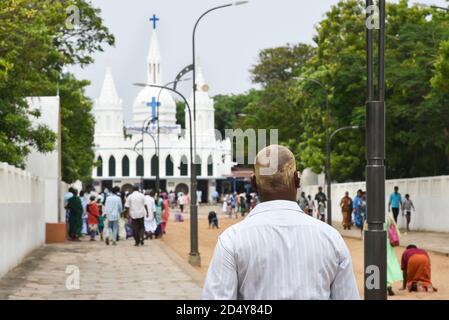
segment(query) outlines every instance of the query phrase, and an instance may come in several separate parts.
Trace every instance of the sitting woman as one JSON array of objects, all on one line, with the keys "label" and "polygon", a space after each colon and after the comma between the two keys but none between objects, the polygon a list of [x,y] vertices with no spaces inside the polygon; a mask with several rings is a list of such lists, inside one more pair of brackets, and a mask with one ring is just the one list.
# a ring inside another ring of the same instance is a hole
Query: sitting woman
[{"label": "sitting woman", "polygon": [[404,291],[406,288],[411,292],[435,292],[438,290],[433,287],[431,280],[431,265],[430,258],[428,254],[425,250],[417,248],[417,245],[409,245],[404,252],[402,256],[401,263],[401,268],[403,271],[403,287]]}]

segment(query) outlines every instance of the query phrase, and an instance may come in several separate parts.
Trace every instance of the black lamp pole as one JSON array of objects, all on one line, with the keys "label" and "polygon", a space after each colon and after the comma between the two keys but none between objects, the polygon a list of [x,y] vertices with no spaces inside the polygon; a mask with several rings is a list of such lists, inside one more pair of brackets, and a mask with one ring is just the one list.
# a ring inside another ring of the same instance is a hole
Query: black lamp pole
[{"label": "black lamp pole", "polygon": [[[204,12],[197,20],[194,26],[192,37],[192,53],[193,93],[193,126],[194,144],[193,148],[195,156],[192,158],[196,161],[196,145],[197,141],[196,137],[196,93],[197,89],[196,78],[196,46],[195,42],[196,36],[196,31],[200,21],[208,14],[214,11],[228,7],[242,5],[247,3],[249,1],[239,1],[223,5],[212,8]],[[197,222],[198,217],[197,206],[197,196],[196,192],[197,188],[196,167],[191,164],[193,166],[192,179],[192,187],[191,202],[191,220],[195,220]],[[192,251],[189,257],[190,264],[196,266],[200,266],[200,258],[199,254],[195,256]],[[197,225],[196,223],[194,232],[197,234]],[[192,125],[189,130],[192,131]]]},{"label": "black lamp pole", "polygon": [[[156,177],[156,181],[155,183],[157,192],[159,192],[160,186],[160,160],[159,162],[160,156],[160,126],[159,111],[159,107],[157,107],[157,117],[156,115],[157,121],[157,149],[156,153],[157,165]],[[178,78],[174,81],[172,81],[167,83],[159,90],[157,100],[157,105],[161,104],[160,103],[160,96],[163,90],[167,87],[173,84],[175,88],[177,84],[177,83],[181,81],[187,81],[191,79],[186,79],[182,80]]]},{"label": "black lamp pole", "polygon": [[[190,106],[185,96],[178,91],[167,86],[162,86],[150,84],[135,84],[138,86],[146,86],[168,90],[175,93],[180,96],[183,100],[185,104],[188,109],[189,115],[189,123],[190,131],[189,129],[190,141],[190,156],[191,186],[191,190],[192,194],[196,194],[196,175],[194,159],[193,133],[192,130],[192,114]],[[200,266],[200,254],[198,248],[198,216],[193,216],[191,212],[197,212],[197,205],[196,200],[194,203],[192,200],[190,205],[191,211],[190,223],[191,227],[191,250],[189,254],[189,263],[194,266]]]},{"label": "black lamp pole", "polygon": [[[372,19],[371,12],[367,10],[366,22],[367,80],[366,127],[366,157],[367,161],[366,170],[367,212],[367,220],[368,228],[365,232],[364,251],[365,269],[364,273],[365,295],[366,300],[387,300],[386,254],[387,236],[384,229],[385,215],[385,179],[386,175],[385,168],[385,76],[384,72],[385,44],[385,25],[386,17],[385,0],[378,0],[379,12],[378,49],[378,70],[377,99],[375,95],[374,76],[374,27],[367,22]],[[373,6],[373,0],[366,0],[366,8]]]}]

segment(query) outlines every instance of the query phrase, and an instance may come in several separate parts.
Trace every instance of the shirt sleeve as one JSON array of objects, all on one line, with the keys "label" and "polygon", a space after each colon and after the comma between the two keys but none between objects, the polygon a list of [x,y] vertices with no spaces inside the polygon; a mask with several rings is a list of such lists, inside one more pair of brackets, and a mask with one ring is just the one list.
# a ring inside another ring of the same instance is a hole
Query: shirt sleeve
[{"label": "shirt sleeve", "polygon": [[238,280],[235,259],[229,248],[224,245],[223,240],[219,237],[215,251],[208,270],[202,294],[202,300],[237,300],[238,284]]},{"label": "shirt sleeve", "polygon": [[336,275],[331,285],[331,300],[360,300],[360,296],[358,290],[356,281],[353,269],[352,260],[348,249],[341,236],[338,236],[337,242],[339,249],[339,263]]}]

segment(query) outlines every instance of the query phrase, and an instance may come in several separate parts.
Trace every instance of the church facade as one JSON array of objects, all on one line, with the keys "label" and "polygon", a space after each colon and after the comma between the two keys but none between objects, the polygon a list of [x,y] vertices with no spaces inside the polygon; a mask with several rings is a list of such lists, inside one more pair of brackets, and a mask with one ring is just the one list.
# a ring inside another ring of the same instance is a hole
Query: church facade
[{"label": "church facade", "polygon": [[[142,184],[145,189],[155,189],[156,171],[160,168],[160,188],[165,191],[190,192],[190,157],[189,112],[185,109],[185,131],[176,121],[176,102],[171,91],[146,86],[141,89],[133,103],[133,120],[131,126],[124,126],[123,102],[118,95],[111,70],[107,68],[100,95],[95,101],[93,112],[95,119],[95,154],[97,165],[93,170],[92,176],[96,189],[102,189],[117,186],[129,191],[133,185]],[[201,68],[197,68],[197,74],[196,143],[195,165],[198,179],[198,190],[201,190],[201,202],[208,202],[214,189],[221,193],[229,184],[226,179],[231,176],[231,170],[234,164],[231,155],[231,141],[217,136],[215,131],[214,110],[214,102],[208,92],[209,88],[203,76]],[[153,30],[146,64],[148,84],[163,85],[161,59],[156,30]],[[193,92],[188,100],[192,107]],[[159,162],[155,155],[159,149]],[[159,121],[159,138],[157,127],[157,121]],[[157,107],[159,117],[155,117]],[[159,139],[159,148],[156,147]]]}]

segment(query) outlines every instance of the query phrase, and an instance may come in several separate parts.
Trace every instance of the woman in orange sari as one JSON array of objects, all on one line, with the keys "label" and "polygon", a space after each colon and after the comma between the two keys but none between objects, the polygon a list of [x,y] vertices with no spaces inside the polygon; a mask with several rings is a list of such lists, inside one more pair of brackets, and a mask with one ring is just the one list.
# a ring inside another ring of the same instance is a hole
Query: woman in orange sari
[{"label": "woman in orange sari", "polygon": [[162,233],[165,234],[166,232],[166,226],[168,222],[169,218],[169,216],[170,204],[166,193],[163,193],[163,208],[161,220],[162,228]]},{"label": "woman in orange sari", "polygon": [[433,287],[431,280],[431,267],[430,258],[428,254],[425,250],[417,248],[415,245],[409,245],[402,255],[401,264],[401,268],[403,271],[403,289],[407,288],[410,292],[415,291],[415,292],[419,291],[432,292],[437,291],[437,289]]}]

